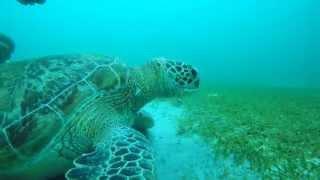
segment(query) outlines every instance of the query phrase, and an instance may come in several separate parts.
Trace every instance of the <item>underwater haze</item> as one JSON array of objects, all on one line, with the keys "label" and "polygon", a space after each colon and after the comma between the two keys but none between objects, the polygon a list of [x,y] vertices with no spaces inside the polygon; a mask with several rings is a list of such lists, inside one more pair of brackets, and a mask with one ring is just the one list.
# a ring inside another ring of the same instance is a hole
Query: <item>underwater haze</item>
[{"label": "underwater haze", "polygon": [[201,72],[202,78],[220,84],[249,84],[269,86],[310,87],[320,87],[320,63],[319,40],[320,24],[319,1],[313,0],[302,1],[298,0],[270,0],[266,1],[248,0],[239,1],[235,0],[218,1],[214,0],[161,0],[156,1],[140,0],[131,1],[127,0],[110,1],[104,0],[94,0],[90,1],[78,0],[48,0],[44,5],[30,6],[22,6],[14,0],[0,0],[0,31],[12,38],[16,44],[16,51],[12,59],[16,60],[54,54],[79,53],[96,53],[119,57],[124,61],[130,64],[139,64],[148,60],[153,57],[163,56],[188,62],[196,65]]}]

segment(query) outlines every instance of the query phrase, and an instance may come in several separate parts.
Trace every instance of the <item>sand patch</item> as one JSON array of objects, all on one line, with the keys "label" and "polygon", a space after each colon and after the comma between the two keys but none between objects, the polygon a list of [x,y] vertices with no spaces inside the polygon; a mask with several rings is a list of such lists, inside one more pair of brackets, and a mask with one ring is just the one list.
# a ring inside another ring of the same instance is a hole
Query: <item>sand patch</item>
[{"label": "sand patch", "polygon": [[156,162],[156,172],[158,179],[173,180],[206,180],[210,179],[233,178],[241,179],[245,178],[250,179],[257,179],[253,172],[250,171],[248,163],[240,166],[236,165],[232,157],[225,159],[215,157],[208,145],[199,137],[195,135],[188,137],[177,135],[177,121],[179,117],[184,115],[184,111],[181,107],[177,107],[168,102],[164,101],[164,102],[157,101],[149,104],[143,109],[153,117],[155,121],[155,125],[150,131],[152,142],[155,150]]}]

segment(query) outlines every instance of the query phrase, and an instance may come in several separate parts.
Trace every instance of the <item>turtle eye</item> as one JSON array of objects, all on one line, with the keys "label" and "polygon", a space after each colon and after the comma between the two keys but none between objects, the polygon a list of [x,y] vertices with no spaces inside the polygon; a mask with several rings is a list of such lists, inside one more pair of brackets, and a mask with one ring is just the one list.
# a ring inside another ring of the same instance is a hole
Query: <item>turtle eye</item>
[{"label": "turtle eye", "polygon": [[192,76],[195,77],[197,76],[197,71],[194,69],[192,69],[191,72]]}]

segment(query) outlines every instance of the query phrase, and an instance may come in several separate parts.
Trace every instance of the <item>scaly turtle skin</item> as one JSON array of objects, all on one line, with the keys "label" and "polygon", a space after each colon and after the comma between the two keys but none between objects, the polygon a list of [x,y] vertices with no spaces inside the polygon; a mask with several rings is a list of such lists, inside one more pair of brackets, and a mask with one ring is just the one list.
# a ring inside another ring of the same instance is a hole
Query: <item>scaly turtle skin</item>
[{"label": "scaly turtle skin", "polygon": [[141,67],[135,68],[129,68],[109,57],[92,55],[61,55],[59,56],[52,56],[26,61],[13,62],[0,65],[0,179],[14,178],[19,179],[42,179],[53,177],[58,174],[66,173],[66,179],[154,179],[154,171],[152,149],[147,138],[132,127],[136,126],[143,127],[140,122],[145,122],[147,117],[143,117],[138,112],[146,103],[157,97],[171,96],[188,89],[197,89],[199,85],[198,73],[192,66],[167,60],[163,58],[156,59]]}]

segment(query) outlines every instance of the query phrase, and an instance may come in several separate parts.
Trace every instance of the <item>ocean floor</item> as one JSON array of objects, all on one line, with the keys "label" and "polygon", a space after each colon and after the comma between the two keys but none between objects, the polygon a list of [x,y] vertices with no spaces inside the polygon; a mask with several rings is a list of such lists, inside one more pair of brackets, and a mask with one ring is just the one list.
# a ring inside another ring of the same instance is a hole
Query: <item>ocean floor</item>
[{"label": "ocean floor", "polygon": [[156,159],[156,172],[158,180],[199,180],[222,179],[260,179],[250,168],[250,166],[247,162],[240,165],[236,164],[232,157],[224,158],[215,155],[206,142],[196,135],[186,136],[178,135],[178,122],[179,117],[186,115],[185,111],[182,107],[178,107],[167,101],[156,101],[147,105],[143,110],[154,118],[155,122],[154,126],[150,131],[150,136],[154,147]]}]

